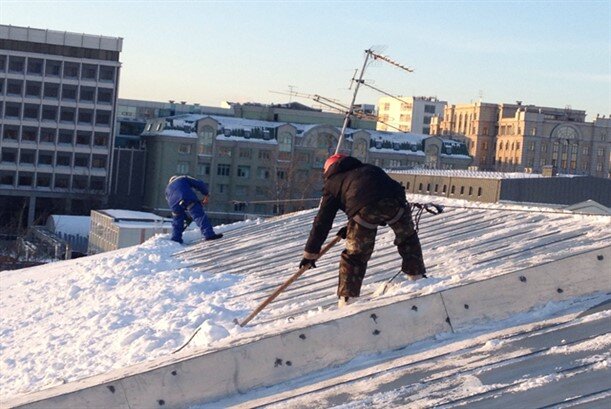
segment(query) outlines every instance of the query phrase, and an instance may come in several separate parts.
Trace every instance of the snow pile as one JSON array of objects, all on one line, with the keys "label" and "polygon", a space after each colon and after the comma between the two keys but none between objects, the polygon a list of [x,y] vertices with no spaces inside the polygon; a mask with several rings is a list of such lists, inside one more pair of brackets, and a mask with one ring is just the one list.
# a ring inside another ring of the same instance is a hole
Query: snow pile
[{"label": "snow pile", "polygon": [[238,316],[224,308],[227,290],[239,284],[240,276],[197,271],[184,267],[184,263],[171,255],[184,247],[167,239],[167,235],[158,235],[139,246],[89,257],[22,270],[2,272],[0,308],[2,312],[0,319],[0,394],[4,397],[44,388],[168,354],[175,349],[203,323],[202,328],[193,341],[194,345],[210,345],[238,330],[231,321]]}]

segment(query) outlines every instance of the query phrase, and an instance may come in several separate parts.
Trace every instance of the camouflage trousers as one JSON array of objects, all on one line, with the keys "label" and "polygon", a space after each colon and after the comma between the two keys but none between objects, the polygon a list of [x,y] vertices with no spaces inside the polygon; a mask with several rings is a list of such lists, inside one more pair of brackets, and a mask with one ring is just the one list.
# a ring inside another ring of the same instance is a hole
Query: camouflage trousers
[{"label": "camouflage trousers", "polygon": [[[394,242],[402,259],[402,271],[407,274],[425,274],[426,270],[424,265],[422,251],[419,239],[413,223],[411,212],[404,202],[397,199],[383,199],[378,202],[363,208],[354,217],[349,220],[347,227],[346,247],[341,256],[339,271],[339,282],[337,294],[341,297],[358,297],[366,271],[367,264],[373,252],[378,225],[389,224],[395,234]],[[397,218],[402,208],[402,214]]]}]

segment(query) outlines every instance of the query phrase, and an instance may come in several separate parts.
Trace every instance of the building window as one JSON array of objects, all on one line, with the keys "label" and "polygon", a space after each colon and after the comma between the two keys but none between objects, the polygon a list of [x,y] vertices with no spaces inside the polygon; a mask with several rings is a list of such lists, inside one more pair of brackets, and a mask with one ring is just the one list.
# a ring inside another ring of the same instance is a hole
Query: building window
[{"label": "building window", "polygon": [[86,131],[78,131],[77,133],[76,140],[76,144],[78,145],[82,145],[89,146],[91,142],[91,133]]},{"label": "building window", "polygon": [[261,159],[270,159],[271,157],[271,151],[267,150],[260,150],[258,153],[258,158]]},{"label": "building window", "polygon": [[48,76],[52,76],[56,77],[60,75],[62,67],[62,62],[60,61],[51,60],[47,60],[45,66],[45,75]]},{"label": "building window", "polygon": [[478,195],[478,197],[482,196],[482,188],[480,187],[478,187],[477,197]]},{"label": "building window", "polygon": [[110,120],[111,114],[110,116],[110,111],[103,111],[97,110],[96,113],[96,125],[110,125]]},{"label": "building window", "polygon": [[92,160],[92,167],[101,169],[106,168],[106,164],[107,160],[106,156],[100,155],[93,155]]},{"label": "building window", "polygon": [[59,132],[58,139],[58,143],[61,144],[70,144],[70,146],[73,142],[73,131],[60,129]]},{"label": "building window", "polygon": [[273,207],[273,213],[276,214],[283,214],[284,212],[284,204],[274,204]]},{"label": "building window", "polygon": [[27,96],[40,98],[42,89],[42,84],[39,82],[27,81],[26,85],[25,94]]},{"label": "building window", "polygon": [[56,188],[67,189],[69,184],[69,177],[66,175],[61,175],[57,174],[55,175],[54,186]]},{"label": "building window", "polygon": [[58,99],[59,97],[59,84],[51,83],[45,83],[44,86],[44,90],[43,94],[44,98],[54,99]]},{"label": "building window", "polygon": [[42,128],[40,132],[39,141],[41,143],[54,143],[55,141],[55,133],[56,133],[55,129],[46,128]]},{"label": "building window", "polygon": [[208,154],[208,155],[212,153],[212,149],[213,139],[215,135],[215,131],[212,127],[208,126],[204,126],[202,130],[199,135],[199,140],[198,153],[201,154]]},{"label": "building window", "polygon": [[37,129],[28,127],[23,127],[22,130],[21,140],[24,141],[36,141]]},{"label": "building window", "polygon": [[423,183],[420,183],[419,186],[418,191],[421,192],[423,191]]},{"label": "building window", "polygon": [[460,191],[460,195],[464,195],[464,190],[465,190],[463,185],[462,187],[461,185]]},{"label": "building window", "polygon": [[84,79],[92,80],[96,80],[97,76],[97,66],[95,65],[87,64],[83,64],[82,66],[82,70],[81,77]]},{"label": "building window", "polygon": [[23,106],[19,103],[10,102],[6,102],[5,106],[5,110],[4,113],[5,117],[19,118],[21,115],[21,106]]},{"label": "building window", "polygon": [[470,186],[468,191],[468,195],[471,196],[473,193],[473,187]]},{"label": "building window", "polygon": [[97,98],[97,102],[101,104],[108,104],[112,103],[113,95],[113,91],[112,89],[102,88],[98,88]]},{"label": "building window", "polygon": [[259,179],[269,179],[270,177],[270,172],[268,168],[261,168],[261,167],[257,169],[257,175]]},{"label": "building window", "polygon": [[218,150],[218,157],[231,157],[232,155],[232,149],[228,147],[219,147]]},{"label": "building window", "polygon": [[442,188],[442,193],[444,193],[444,195],[447,191],[447,185],[444,184]]},{"label": "building window", "polygon": [[114,79],[115,70],[114,67],[106,66],[100,66],[99,73],[99,80],[103,82],[112,82]]},{"label": "building window", "polygon": [[35,75],[41,75],[43,70],[43,59],[28,58],[27,70],[28,74]]},{"label": "building window", "polygon": [[427,113],[434,114],[435,112],[435,107],[434,105],[430,105],[426,104],[424,108],[424,112]]},{"label": "building window", "polygon": [[248,148],[240,148],[239,151],[239,157],[245,159],[251,159],[252,155],[252,149]]},{"label": "building window", "polygon": [[88,109],[84,109],[80,108],[78,114],[78,123],[81,124],[89,124],[93,123],[93,110]]},{"label": "building window", "polygon": [[383,110],[388,111],[390,108],[390,103],[384,103],[383,106]]},{"label": "building window", "polygon": [[9,63],[8,68],[9,72],[19,73],[23,73],[25,69],[25,58],[23,57],[13,56],[9,56]]},{"label": "building window", "polygon": [[189,172],[189,162],[178,162],[176,168],[176,170],[177,174],[188,174]]},{"label": "building window", "polygon": [[248,166],[238,166],[237,169],[237,177],[244,178],[249,178],[250,176],[250,167]]},{"label": "building window", "polygon": [[70,153],[62,152],[58,152],[56,156],[56,166],[67,166],[67,167],[71,166],[71,155]]},{"label": "building window", "polygon": [[210,173],[210,164],[199,164],[197,168],[198,175],[204,176],[208,176]]},{"label": "building window", "polygon": [[291,152],[292,150],[292,137],[290,133],[286,132],[285,132],[278,136],[278,150],[281,152]]},{"label": "building window", "polygon": [[230,174],[230,165],[228,164],[218,164],[217,167],[217,175],[222,176],[229,176]]},{"label": "building window", "polygon": [[598,148],[597,151],[597,157],[603,157],[604,155],[604,148]]},{"label": "building window", "polygon": [[246,210],[246,203],[244,202],[234,202],[234,211],[239,212],[245,212]]},{"label": "building window", "polygon": [[218,192],[221,193],[227,193],[229,189],[227,184],[218,184],[217,187]]},{"label": "building window", "polygon": [[277,178],[280,180],[284,180],[286,177],[286,171],[284,170],[277,170]]},{"label": "building window", "polygon": [[77,87],[73,85],[64,84],[62,87],[62,100],[67,100],[74,101],[76,100],[77,92]]},{"label": "building window", "polygon": [[95,145],[93,146],[107,146],[107,145],[109,138],[109,133],[95,132],[93,144]]},{"label": "building window", "polygon": [[63,75],[64,77],[73,78],[78,78],[79,74],[79,65],[78,63],[68,62],[64,62],[64,70]]},{"label": "building window", "polygon": [[44,105],[42,108],[42,120],[49,121],[57,121],[57,117],[58,109],[56,106],[48,106]]},{"label": "building window", "polygon": [[24,118],[38,120],[40,108],[40,105],[30,104],[24,104],[23,117]]},{"label": "building window", "polygon": [[77,167],[88,167],[89,165],[89,157],[88,155],[80,154],[76,153],[74,159],[74,166]]},{"label": "building window", "polygon": [[19,162],[22,164],[34,164],[35,162],[35,151],[31,150],[26,150],[22,149],[20,152],[20,157]]},{"label": "building window", "polygon": [[588,146],[584,146],[582,149],[582,154],[585,155],[589,155],[589,148]]},{"label": "building window", "polygon": [[179,144],[178,151],[181,154],[190,154],[191,152],[191,145],[189,144]]},{"label": "building window", "polygon": [[91,87],[89,87],[81,86],[80,91],[80,101],[89,102],[94,102],[95,88]]}]

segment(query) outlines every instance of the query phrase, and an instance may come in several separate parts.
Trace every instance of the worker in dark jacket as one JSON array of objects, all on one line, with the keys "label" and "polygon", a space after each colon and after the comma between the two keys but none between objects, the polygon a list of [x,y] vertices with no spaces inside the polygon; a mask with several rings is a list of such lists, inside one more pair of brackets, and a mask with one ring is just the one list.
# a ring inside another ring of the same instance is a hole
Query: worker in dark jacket
[{"label": "worker in dark jacket", "polygon": [[[171,210],[173,219],[172,226],[173,227],[171,240],[175,241],[179,243],[183,243],[182,236],[185,226],[185,221],[187,217],[187,213],[200,229],[202,236],[207,240],[213,240],[221,238],[223,234],[216,234],[202,206],[208,203],[208,188],[204,181],[185,175],[177,175],[171,177],[165,191],[166,199]],[[195,190],[200,192],[203,196],[201,202],[197,196]]]},{"label": "worker in dark jacket", "polygon": [[314,268],[322,245],[326,239],[338,210],[344,211],[349,218],[347,226],[337,233],[346,239],[346,247],[341,256],[339,271],[339,283],[337,293],[340,307],[350,303],[351,299],[359,296],[367,265],[373,251],[378,226],[388,224],[395,233],[396,237],[394,242],[402,259],[402,270],[411,281],[425,277],[425,269],[420,242],[412,218],[403,187],[391,178],[379,167],[361,162],[355,158],[340,154],[336,154],[328,158],[324,165],[324,188],[319,210],[314,220],[300,265]]}]

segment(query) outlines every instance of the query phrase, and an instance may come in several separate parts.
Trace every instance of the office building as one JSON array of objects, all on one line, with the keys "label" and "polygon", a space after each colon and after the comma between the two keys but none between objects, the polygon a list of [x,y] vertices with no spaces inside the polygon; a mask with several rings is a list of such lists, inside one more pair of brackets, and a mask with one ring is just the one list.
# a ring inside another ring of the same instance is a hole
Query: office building
[{"label": "office building", "polygon": [[4,25],[0,25],[0,151],[0,193],[0,226],[16,218],[30,224],[38,217],[53,212],[88,214],[90,208],[104,204],[108,193],[114,122],[120,67],[121,38],[92,35]]}]

